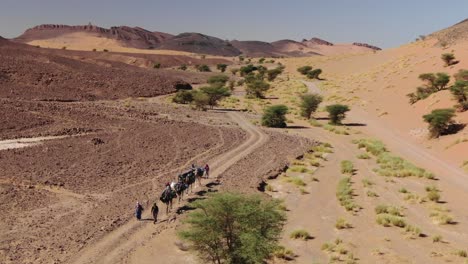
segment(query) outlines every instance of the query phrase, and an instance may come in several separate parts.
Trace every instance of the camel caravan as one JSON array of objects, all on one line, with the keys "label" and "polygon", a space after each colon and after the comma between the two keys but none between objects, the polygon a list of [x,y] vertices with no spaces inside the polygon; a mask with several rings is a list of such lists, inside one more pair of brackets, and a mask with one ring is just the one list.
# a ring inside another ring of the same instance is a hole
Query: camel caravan
[{"label": "camel caravan", "polygon": [[160,197],[160,201],[166,204],[166,214],[172,209],[172,200],[178,197],[179,204],[183,197],[184,193],[188,194],[188,193],[193,191],[193,185],[196,181],[201,187],[201,179],[204,177],[209,178],[209,167],[207,163],[204,167],[198,167],[193,164],[192,163],[192,167],[187,171],[178,175],[176,182],[167,183],[165,188]]},{"label": "camel caravan", "polygon": [[[192,164],[191,168],[187,171],[183,173],[178,175],[177,182],[171,182],[166,183],[166,186],[160,197],[160,201],[166,204],[166,214],[168,214],[172,208],[172,200],[178,197],[179,204],[183,197],[184,193],[188,194],[188,193],[193,191],[193,183],[198,182],[199,186],[202,186],[201,181],[202,177],[209,178],[209,167],[207,163],[204,167],[198,167]],[[135,214],[136,218],[140,221],[142,216],[142,213],[144,209],[142,205],[137,201],[135,209]],[[153,216],[154,223],[156,223],[159,211],[156,201],[151,208],[151,212]]]}]

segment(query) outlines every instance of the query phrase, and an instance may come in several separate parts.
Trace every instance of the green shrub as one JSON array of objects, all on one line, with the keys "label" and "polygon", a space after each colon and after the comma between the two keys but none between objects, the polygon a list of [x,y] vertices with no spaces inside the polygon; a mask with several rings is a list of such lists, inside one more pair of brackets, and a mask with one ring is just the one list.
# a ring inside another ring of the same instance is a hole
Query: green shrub
[{"label": "green shrub", "polygon": [[262,117],[262,125],[265,126],[270,127],[283,128],[287,126],[286,123],[286,118],[285,116],[288,111],[288,108],[284,105],[274,105],[266,108]]},{"label": "green shrub", "polygon": [[174,103],[183,104],[187,104],[191,103],[194,99],[194,93],[193,91],[181,90],[179,91],[178,91],[172,99],[172,100]]},{"label": "green shrub", "polygon": [[211,72],[211,70],[209,66],[205,64],[200,65],[196,66],[196,69],[200,72]]},{"label": "green shrub", "polygon": [[300,73],[304,75],[305,75],[312,70],[312,67],[310,66],[303,66],[301,67],[300,67],[296,70]]},{"label": "green shrub", "polygon": [[210,77],[209,77],[207,81],[208,83],[209,84],[213,86],[224,86],[227,82],[229,79],[229,77],[225,75],[215,75]]},{"label": "green shrub", "polygon": [[306,76],[310,79],[320,79],[319,75],[323,72],[322,71],[321,69],[313,69],[315,70],[310,70],[312,71],[307,72]]},{"label": "green shrub", "polygon": [[353,200],[353,192],[351,184],[351,178],[349,177],[345,177],[339,181],[336,194],[337,198],[342,206],[348,211],[356,211],[360,209],[360,208]]},{"label": "green shrub", "polygon": [[300,96],[301,101],[300,106],[301,112],[301,116],[310,119],[311,115],[316,111],[319,105],[323,100],[322,96],[318,94],[304,94]]},{"label": "green shrub", "polygon": [[354,172],[354,166],[352,162],[348,160],[343,160],[345,161],[341,161],[341,172],[344,174],[351,174],[351,176]]},{"label": "green shrub", "polygon": [[258,68],[255,66],[251,64],[245,66],[243,66],[239,69],[240,75],[243,76],[247,75],[257,70]]},{"label": "green shrub", "polygon": [[219,86],[210,86],[206,87],[203,87],[199,90],[208,96],[208,105],[212,108],[218,104],[218,103],[222,98],[230,96],[230,92],[228,88]]},{"label": "green shrub", "polygon": [[450,53],[444,53],[443,55],[442,53],[441,59],[445,62],[446,66],[450,66],[454,64],[455,58],[454,54]]},{"label": "green shrub", "polygon": [[366,153],[362,153],[358,155],[357,158],[360,159],[370,159],[371,157]]},{"label": "green shrub", "polygon": [[278,67],[273,69],[267,70],[266,75],[267,73],[267,80],[270,81],[274,81],[278,75],[280,75],[283,71],[284,68],[282,67]]},{"label": "green shrub", "polygon": [[225,72],[226,69],[228,65],[226,64],[217,64],[217,66],[216,66],[218,70],[222,71],[220,72]]},{"label": "green shrub", "polygon": [[193,93],[193,103],[196,109],[201,110],[206,110],[206,106],[209,104],[210,100],[209,96],[202,92],[198,91]]},{"label": "green shrub", "polygon": [[349,107],[345,105],[337,104],[333,104],[335,105],[330,105],[326,107],[326,111],[329,113],[330,123],[331,124],[336,125],[340,125],[342,120],[346,117],[345,116],[346,112],[350,111]]},{"label": "green shrub", "polygon": [[454,123],[453,118],[455,116],[454,111],[453,109],[435,109],[429,114],[423,116],[424,121],[426,121],[429,125],[429,129],[431,137],[436,138],[437,138],[447,132],[447,131],[450,126],[450,125]]},{"label": "green shrub", "polygon": [[335,227],[338,229],[347,229],[352,227],[351,224],[348,223],[345,219],[341,218],[337,219],[337,220],[335,224]]},{"label": "green shrub", "polygon": [[464,111],[468,110],[468,81],[462,80],[457,80],[455,84],[450,88],[451,93],[458,103],[456,106],[460,111]]},{"label": "green shrub", "polygon": [[290,235],[290,238],[297,239],[308,240],[312,238],[312,237],[306,230],[300,229],[302,230],[297,230],[293,231]]},{"label": "green shrub", "polygon": [[264,98],[264,92],[268,90],[270,87],[270,85],[262,80],[255,80],[251,82],[248,82],[246,90],[247,96],[258,98]]}]

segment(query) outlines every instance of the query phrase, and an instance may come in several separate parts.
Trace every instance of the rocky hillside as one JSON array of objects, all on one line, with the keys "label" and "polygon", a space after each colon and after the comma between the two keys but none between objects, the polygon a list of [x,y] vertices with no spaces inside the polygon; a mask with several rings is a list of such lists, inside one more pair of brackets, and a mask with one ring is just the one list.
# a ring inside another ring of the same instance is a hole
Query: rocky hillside
[{"label": "rocky hillside", "polygon": [[[170,50],[221,56],[237,56],[241,54],[253,57],[303,57],[315,55],[321,55],[378,50],[379,48],[366,44],[358,43],[341,45],[337,49],[333,43],[318,38],[314,38],[300,42],[286,39],[273,42],[251,41],[228,41],[199,33],[184,33],[174,36],[170,34],[159,32],[154,32],[138,27],[119,26],[108,29],[89,24],[77,26],[45,24],[29,29],[15,40],[19,42],[38,45],[37,41],[42,41],[39,45],[58,48],[65,47],[81,42],[81,48],[74,48],[80,50],[85,50],[83,43],[88,44],[105,40],[111,40],[116,42],[115,46],[143,49]],[[99,45],[95,43],[96,48],[112,44],[107,43]],[[55,39],[60,44],[50,45]]]},{"label": "rocky hillside", "polygon": [[468,19],[466,19],[452,26],[442,30],[433,33],[429,35],[429,38],[434,38],[438,40],[440,42],[444,42],[447,44],[456,44],[462,41],[464,41],[468,40]]}]

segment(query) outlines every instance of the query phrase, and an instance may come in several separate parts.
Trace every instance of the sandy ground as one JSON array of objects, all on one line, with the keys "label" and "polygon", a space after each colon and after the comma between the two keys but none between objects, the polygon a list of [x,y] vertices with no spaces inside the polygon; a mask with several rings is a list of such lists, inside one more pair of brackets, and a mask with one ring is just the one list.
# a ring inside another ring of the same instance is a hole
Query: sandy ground
[{"label": "sandy ground", "polygon": [[52,136],[48,137],[44,137],[26,138],[22,138],[10,140],[4,140],[0,141],[0,150],[4,150],[20,148],[28,147],[33,146],[40,144],[44,141],[64,138],[66,136]]}]

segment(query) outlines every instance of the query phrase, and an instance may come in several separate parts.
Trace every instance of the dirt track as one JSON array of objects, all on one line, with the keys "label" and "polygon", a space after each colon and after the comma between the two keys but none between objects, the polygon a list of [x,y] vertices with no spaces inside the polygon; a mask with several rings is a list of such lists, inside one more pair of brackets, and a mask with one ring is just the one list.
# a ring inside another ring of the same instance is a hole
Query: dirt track
[{"label": "dirt track", "polygon": [[[160,223],[156,228],[151,224],[131,221],[104,237],[99,241],[90,245],[81,252],[78,258],[70,262],[75,264],[86,263],[119,263],[122,259],[125,256],[139,245],[150,237],[153,232],[157,232],[167,228],[166,223]],[[240,114],[234,112],[226,114],[241,127],[248,133],[248,139],[241,144],[229,151],[209,161],[213,169],[210,176],[212,178],[216,178],[228,168],[234,164],[239,160],[263,144],[268,140],[268,136],[248,121]],[[149,217],[150,213],[148,210],[143,217]],[[165,252],[166,256],[171,256],[170,252]],[[163,259],[165,256],[158,256]]]}]

